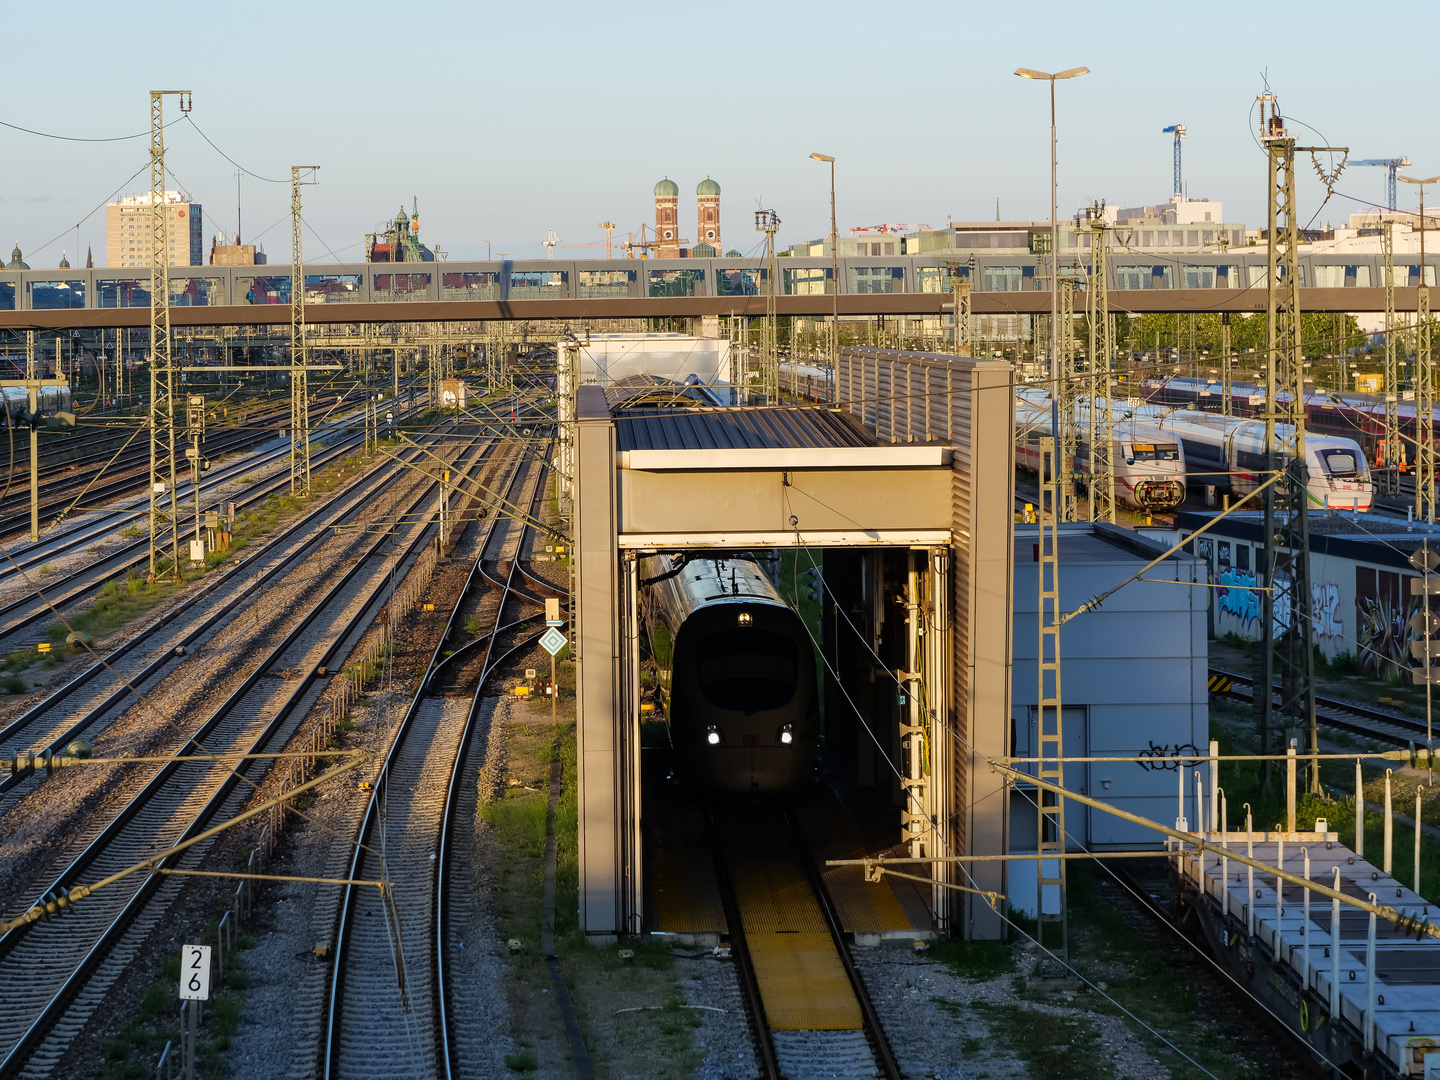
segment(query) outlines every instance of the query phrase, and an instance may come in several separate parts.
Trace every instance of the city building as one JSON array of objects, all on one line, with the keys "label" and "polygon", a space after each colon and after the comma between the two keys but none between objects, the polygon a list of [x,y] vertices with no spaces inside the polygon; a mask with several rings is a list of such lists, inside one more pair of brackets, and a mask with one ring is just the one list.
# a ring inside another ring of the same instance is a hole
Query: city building
[{"label": "city building", "polygon": [[[148,268],[151,264],[152,195],[147,193],[124,197],[120,202],[106,204],[106,264],[111,267]],[[203,265],[202,206],[184,192],[164,191],[162,198],[165,208],[169,254],[168,264],[172,266]]]},{"label": "city building", "polygon": [[422,262],[435,261],[435,253],[421,242],[419,236],[418,198],[412,203],[413,213],[407,216],[402,205],[394,219],[380,232],[366,234],[366,262]]},{"label": "city building", "polygon": [[224,243],[219,235],[213,238],[209,261],[210,265],[219,266],[234,266],[263,265],[269,262],[262,246],[240,243],[240,237],[237,233],[233,238],[233,243]]},{"label": "city building", "polygon": [[22,253],[17,241],[12,251],[10,261],[5,265],[4,269],[8,271],[18,271],[29,270],[30,266],[23,260]]},{"label": "city building", "polygon": [[711,258],[719,256],[721,247],[720,185],[708,176],[696,187],[696,240],[693,245],[691,239],[680,237],[678,203],[680,186],[667,177],[654,186],[654,258]]}]

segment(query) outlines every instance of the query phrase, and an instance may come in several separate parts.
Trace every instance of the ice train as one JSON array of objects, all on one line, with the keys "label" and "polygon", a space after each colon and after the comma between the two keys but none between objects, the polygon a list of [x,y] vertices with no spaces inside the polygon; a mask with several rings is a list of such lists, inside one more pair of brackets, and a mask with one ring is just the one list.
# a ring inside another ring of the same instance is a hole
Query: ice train
[{"label": "ice train", "polygon": [[[1119,504],[1146,513],[1166,512],[1179,506],[1185,498],[1185,456],[1176,439],[1151,423],[1128,418],[1113,420],[1111,458],[1115,475],[1115,495]],[[1038,473],[1041,458],[1040,439],[1053,437],[1050,394],[1038,388],[1018,388],[1016,399],[1016,462],[1019,467]],[[1075,408],[1079,443],[1076,456],[1076,471],[1082,476],[1081,483],[1088,483],[1090,467],[1088,406],[1083,402]]]},{"label": "ice train", "polygon": [[809,633],[797,613],[787,605],[762,568],[749,555],[698,555],[682,553],[652,556],[641,561],[640,605],[659,682],[659,693],[681,777],[701,792],[731,796],[770,797],[794,792],[805,785],[811,776],[820,732],[814,651]]}]

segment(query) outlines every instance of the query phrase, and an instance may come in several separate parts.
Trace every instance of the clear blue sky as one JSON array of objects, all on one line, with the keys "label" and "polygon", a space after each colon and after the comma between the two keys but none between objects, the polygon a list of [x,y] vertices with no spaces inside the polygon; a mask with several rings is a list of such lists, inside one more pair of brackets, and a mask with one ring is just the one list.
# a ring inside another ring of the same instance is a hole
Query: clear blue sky
[{"label": "clear blue sky", "polygon": [[[610,218],[624,231],[652,221],[652,186],[667,174],[680,185],[683,235],[692,236],[694,185],[709,174],[723,186],[723,246],[749,253],[758,245],[751,211],[762,204],[780,213],[782,245],[828,232],[828,175],[810,151],[836,155],[840,227],[994,217],[1048,216],[1047,90],[1011,75],[1017,65],[1055,71],[1084,63],[1093,73],[1059,88],[1061,215],[1096,197],[1124,205],[1165,201],[1171,190],[1171,143],[1161,127],[1186,122],[1185,176],[1191,196],[1224,200],[1227,219],[1263,225],[1265,163],[1252,138],[1252,112],[1264,71],[1285,112],[1362,157],[1411,156],[1415,176],[1440,173],[1436,125],[1424,120],[1422,80],[1436,65],[1440,5],[1402,0],[1376,6],[1322,2],[1171,4],[783,2],[777,5],[518,3],[172,5],[163,9],[163,61],[151,63],[144,10],[83,0],[78,5],[16,5],[7,10],[4,121],[56,134],[105,138],[147,130],[149,88],[192,88],[195,124],[247,170],[287,180],[291,164],[320,164],[319,185],[305,190],[307,260],[358,259],[362,236],[418,195],[423,238],[461,258],[485,257],[485,240],[512,257],[538,257],[548,227],[570,242],[604,239],[595,223]],[[148,184],[146,141],[69,144],[0,128],[0,244],[17,239],[34,267],[55,266],[63,247],[75,262],[89,242],[103,261],[103,214],[90,212],[115,191],[137,192]],[[169,167],[205,209],[207,235],[235,229],[235,169],[183,122],[168,129]],[[242,191],[246,240],[258,234],[274,261],[288,261],[288,186],[244,178]],[[1305,218],[1341,223],[1363,204],[1336,196],[1327,207],[1306,161],[1300,201]],[[1382,170],[1353,168],[1336,190],[1364,201],[1382,198]]]}]

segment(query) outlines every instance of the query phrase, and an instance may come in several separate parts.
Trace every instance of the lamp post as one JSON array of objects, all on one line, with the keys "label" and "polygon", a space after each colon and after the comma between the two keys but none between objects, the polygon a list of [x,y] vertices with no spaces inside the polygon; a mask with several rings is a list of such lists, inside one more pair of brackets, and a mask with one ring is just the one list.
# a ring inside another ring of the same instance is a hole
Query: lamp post
[{"label": "lamp post", "polygon": [[832,253],[833,280],[832,301],[831,345],[831,363],[832,377],[838,362],[838,296],[840,283],[838,273],[838,234],[836,222],[835,183],[835,157],[816,152],[809,155],[811,159],[830,164],[830,174],[831,229],[830,234]]},{"label": "lamp post", "polygon": [[489,240],[485,240],[487,247],[487,262],[491,260],[491,243]]},{"label": "lamp post", "polygon": [[1050,361],[1052,388],[1052,427],[1057,443],[1060,436],[1059,406],[1061,373],[1059,356],[1058,235],[1057,154],[1055,108],[1055,81],[1080,76],[1089,72],[1089,68],[1081,66],[1052,74],[1026,68],[1016,68],[1015,75],[1027,79],[1048,81],[1050,89],[1051,193],[1051,330]]}]

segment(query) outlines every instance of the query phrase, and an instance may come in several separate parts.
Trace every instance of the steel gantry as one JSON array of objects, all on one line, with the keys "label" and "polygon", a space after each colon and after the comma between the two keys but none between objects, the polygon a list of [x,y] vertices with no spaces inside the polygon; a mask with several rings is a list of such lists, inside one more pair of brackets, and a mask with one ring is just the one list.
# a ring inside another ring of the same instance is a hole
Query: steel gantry
[{"label": "steel gantry", "polygon": [[[1308,728],[1311,755],[1317,753],[1310,565],[1308,472],[1305,439],[1305,385],[1298,291],[1299,226],[1295,201],[1295,141],[1286,130],[1273,95],[1266,94],[1261,99],[1261,140],[1268,157],[1268,208],[1266,401],[1264,409],[1266,466],[1269,475],[1284,471],[1284,483],[1267,485],[1264,492],[1265,574],[1270,589],[1261,592],[1262,645],[1258,665],[1259,686],[1273,687],[1278,663],[1281,679],[1280,716],[1290,718],[1290,726]],[[1273,693],[1254,695],[1262,755],[1275,752],[1277,725]],[[1312,760],[1310,786],[1318,791],[1319,776]],[[1312,155],[1332,147],[1305,147]]]},{"label": "steel gantry", "polygon": [[[1040,440],[1039,541],[1037,695],[1037,776],[1040,781],[1064,788],[1064,756],[1060,634],[1063,621],[1059,597],[1059,514],[1062,492],[1074,489],[1056,438]],[[1059,921],[1061,928],[1061,956],[1068,955],[1068,931],[1065,848],[1066,838],[1064,798],[1037,786],[1037,921]],[[1047,889],[1058,893],[1058,908],[1046,912]],[[1047,860],[1046,855],[1063,856]]]},{"label": "steel gantry", "polygon": [[150,288],[150,393],[148,423],[150,433],[149,514],[149,576],[153,580],[158,576],[160,516],[165,513],[161,499],[167,492],[170,500],[169,518],[172,540],[172,575],[179,580],[178,497],[176,490],[176,440],[174,400],[174,380],[170,312],[168,219],[165,200],[165,162],[163,102],[165,95],[177,95],[182,113],[191,110],[191,91],[163,90],[150,92],[151,133],[150,146],[150,193],[151,205],[150,242],[151,283]]},{"label": "steel gantry", "polygon": [[1103,208],[1098,208],[1089,215],[1092,235],[1092,258],[1087,286],[1088,346],[1088,410],[1090,520],[1116,522],[1112,402],[1113,392],[1112,361],[1114,354],[1113,328],[1109,313],[1107,271],[1109,230],[1103,218]]},{"label": "steel gantry", "polygon": [[315,172],[319,166],[292,166],[292,252],[290,349],[291,359],[291,414],[290,425],[291,441],[290,470],[292,494],[309,495],[311,491],[310,458],[310,432],[308,398],[308,355],[305,318],[305,284],[303,258],[301,203],[302,175]]},{"label": "steel gantry", "polygon": [[766,236],[766,280],[764,292],[766,297],[766,312],[761,328],[758,372],[757,403],[763,405],[779,405],[779,357],[777,303],[779,269],[775,245],[775,235],[781,223],[777,213],[773,210],[755,210],[755,228]]},{"label": "steel gantry", "polygon": [[971,297],[974,279],[960,275],[960,263],[951,262],[946,264],[953,297],[954,318],[953,327],[953,343],[955,356],[973,357],[973,342],[971,308]]}]

